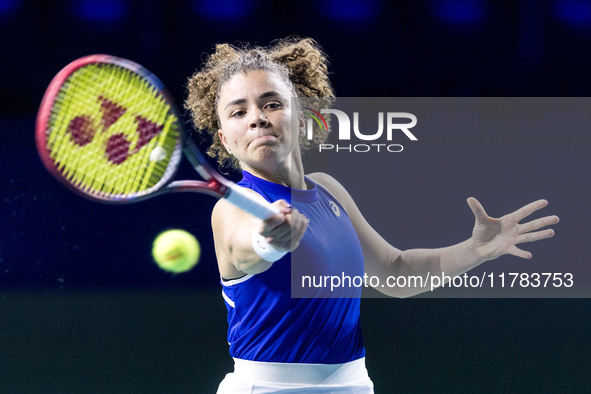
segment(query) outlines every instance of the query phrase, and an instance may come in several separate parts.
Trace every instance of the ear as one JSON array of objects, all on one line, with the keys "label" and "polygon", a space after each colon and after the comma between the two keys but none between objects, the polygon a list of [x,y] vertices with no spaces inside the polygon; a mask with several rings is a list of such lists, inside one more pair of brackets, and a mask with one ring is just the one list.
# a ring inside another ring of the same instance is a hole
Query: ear
[{"label": "ear", "polygon": [[229,154],[233,154],[231,152],[231,148],[230,148],[226,138],[222,130],[223,129],[218,129],[218,135],[220,139],[221,142]]},{"label": "ear", "polygon": [[305,117],[303,113],[301,111],[298,116],[298,127],[300,128],[304,128],[305,126]]},{"label": "ear", "polygon": [[303,113],[301,112],[299,112],[297,120],[298,124],[297,128],[299,137],[305,137],[306,133],[305,124],[305,117]]}]

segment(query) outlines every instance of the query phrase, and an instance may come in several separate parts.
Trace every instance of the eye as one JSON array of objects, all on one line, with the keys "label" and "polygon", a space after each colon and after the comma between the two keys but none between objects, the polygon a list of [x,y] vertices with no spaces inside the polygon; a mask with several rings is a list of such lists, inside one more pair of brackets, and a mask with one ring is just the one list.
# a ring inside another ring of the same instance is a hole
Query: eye
[{"label": "eye", "polygon": [[230,115],[232,117],[241,117],[245,115],[246,111],[242,110],[235,110],[237,111],[233,111]]},{"label": "eye", "polygon": [[282,104],[277,102],[269,102],[271,103],[267,103],[265,106],[266,109],[275,110],[282,108]]}]

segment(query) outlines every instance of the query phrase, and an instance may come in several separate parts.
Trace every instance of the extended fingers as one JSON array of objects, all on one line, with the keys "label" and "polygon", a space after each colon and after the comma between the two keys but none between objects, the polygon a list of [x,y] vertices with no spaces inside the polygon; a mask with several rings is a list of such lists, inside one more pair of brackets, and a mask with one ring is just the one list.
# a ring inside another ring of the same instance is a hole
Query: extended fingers
[{"label": "extended fingers", "polygon": [[548,205],[548,201],[544,199],[541,199],[528,204],[512,213],[511,215],[515,222],[518,222],[530,215],[536,211],[545,207]]},{"label": "extended fingers", "polygon": [[536,241],[552,237],[554,236],[554,230],[550,229],[546,229],[548,230],[545,230],[523,234],[519,235],[514,243],[517,244]]},{"label": "extended fingers", "polygon": [[532,258],[532,254],[530,252],[526,251],[523,250],[514,245],[513,245],[506,251],[510,254],[521,258],[530,259]]},{"label": "extended fingers", "polygon": [[546,226],[555,224],[559,222],[559,217],[555,215],[551,216],[548,216],[531,221],[527,223],[521,224],[518,225],[520,235],[528,232],[536,230]]},{"label": "extended fingers", "polygon": [[489,218],[489,217],[482,206],[478,200],[472,197],[467,198],[467,202],[472,211],[475,216],[477,221],[481,222]]}]

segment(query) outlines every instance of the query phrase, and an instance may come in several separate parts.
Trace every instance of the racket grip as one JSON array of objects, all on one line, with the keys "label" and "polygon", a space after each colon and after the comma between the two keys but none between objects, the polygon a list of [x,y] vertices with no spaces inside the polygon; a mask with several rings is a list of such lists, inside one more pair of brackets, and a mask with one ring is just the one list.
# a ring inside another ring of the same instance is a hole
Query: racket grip
[{"label": "racket grip", "polygon": [[234,184],[229,186],[228,190],[224,198],[245,211],[262,220],[264,220],[276,214],[280,213],[279,209],[267,202],[257,198],[239,186]]}]

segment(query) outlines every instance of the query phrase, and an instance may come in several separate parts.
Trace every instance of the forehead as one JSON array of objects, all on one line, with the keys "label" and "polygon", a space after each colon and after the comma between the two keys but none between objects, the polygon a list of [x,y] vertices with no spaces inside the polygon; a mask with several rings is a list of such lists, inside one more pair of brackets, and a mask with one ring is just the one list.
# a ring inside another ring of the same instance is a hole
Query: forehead
[{"label": "forehead", "polygon": [[252,70],[244,72],[239,72],[235,74],[221,86],[219,99],[220,103],[240,98],[258,97],[259,94],[270,91],[274,91],[282,95],[289,97],[292,95],[291,90],[282,78],[274,72],[262,70]]}]

